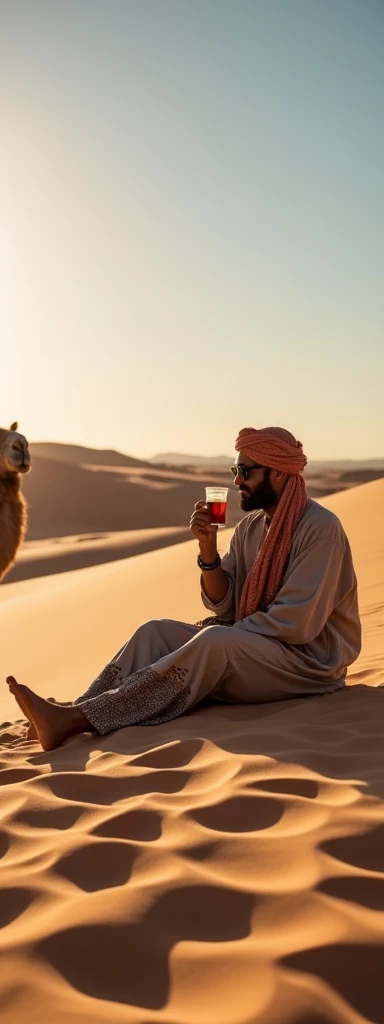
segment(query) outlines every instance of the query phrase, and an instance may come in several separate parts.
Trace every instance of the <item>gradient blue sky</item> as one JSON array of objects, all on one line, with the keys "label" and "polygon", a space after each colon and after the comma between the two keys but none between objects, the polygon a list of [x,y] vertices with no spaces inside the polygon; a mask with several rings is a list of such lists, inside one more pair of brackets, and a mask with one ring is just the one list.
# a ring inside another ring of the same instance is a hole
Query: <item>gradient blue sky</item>
[{"label": "gradient blue sky", "polygon": [[117,448],[141,457],[168,450],[231,454],[240,427],[283,424],[297,434],[308,457],[384,457],[384,184],[384,4],[379,0],[101,0],[0,0],[1,205],[0,264],[0,312],[3,426],[16,417],[31,440],[53,440]]}]

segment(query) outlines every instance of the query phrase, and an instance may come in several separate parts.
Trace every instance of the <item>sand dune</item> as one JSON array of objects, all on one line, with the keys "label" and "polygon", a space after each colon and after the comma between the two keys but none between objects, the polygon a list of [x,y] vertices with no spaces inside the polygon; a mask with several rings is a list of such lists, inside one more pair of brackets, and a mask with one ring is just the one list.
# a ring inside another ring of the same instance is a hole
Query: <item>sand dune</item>
[{"label": "sand dune", "polygon": [[[29,506],[28,540],[50,539],[63,536],[118,531],[153,529],[164,527],[187,527],[196,500],[205,497],[205,476],[178,471],[163,471],[156,468],[145,471],[139,467],[78,465],[34,456],[32,472],[23,480],[23,490]],[[241,517],[238,496],[233,486],[229,493],[228,522],[234,526]],[[226,474],[219,478],[231,489],[231,482]]]},{"label": "sand dune", "polygon": [[89,448],[84,446],[54,442],[31,442],[30,448],[33,464],[36,456],[53,460],[80,465],[94,465],[115,467],[119,466],[140,467],[151,467],[152,463],[129,456],[115,450]]},{"label": "sand dune", "polygon": [[5,582],[12,582],[84,568],[94,565],[118,560],[162,548],[190,538],[190,528],[178,527],[161,527],[156,529],[136,530],[96,534],[83,534],[72,536],[25,542],[18,555],[17,563],[6,578]]},{"label": "sand dune", "polygon": [[[379,480],[323,500],[341,517],[351,541],[359,579],[364,646],[343,691],[321,697],[253,707],[204,707],[163,726],[124,729],[103,738],[75,737],[48,755],[26,737],[8,693],[1,699],[0,851],[2,869],[0,1006],[2,1024],[131,1022],[146,1024],[384,1024],[383,956],[384,952],[384,772],[382,731],[384,692],[384,481]],[[69,700],[79,692],[142,620],[164,615],[192,621],[201,615],[194,540],[115,562],[0,587],[1,638],[0,677],[12,671],[47,695]],[[221,550],[227,549],[231,530],[220,532]]]}]

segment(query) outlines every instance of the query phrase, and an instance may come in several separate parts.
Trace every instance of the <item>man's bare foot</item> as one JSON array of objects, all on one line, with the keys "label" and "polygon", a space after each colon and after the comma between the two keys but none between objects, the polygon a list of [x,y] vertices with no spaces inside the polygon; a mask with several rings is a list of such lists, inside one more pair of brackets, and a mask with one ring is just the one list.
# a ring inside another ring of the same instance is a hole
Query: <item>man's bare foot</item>
[{"label": "man's bare foot", "polygon": [[[37,738],[37,733],[36,728],[33,723],[33,722],[29,720],[26,708],[21,694],[19,694],[19,698],[17,702],[22,711],[23,711],[24,715],[28,722],[27,737],[29,739],[33,739]],[[11,677],[7,677],[7,682],[12,679],[13,681],[14,677],[9,676]]]},{"label": "man's bare foot", "polygon": [[58,746],[71,735],[86,731],[91,731],[92,727],[78,706],[64,706],[53,704],[37,695],[27,687],[18,683],[13,676],[7,676],[7,683],[19,706],[30,722],[35,728],[37,736],[44,750],[51,750]]},{"label": "man's bare foot", "polygon": [[[38,739],[38,734],[35,726],[33,722],[29,722],[28,728],[27,731],[27,739]],[[48,701],[52,703],[57,703],[53,697],[48,697]]]}]

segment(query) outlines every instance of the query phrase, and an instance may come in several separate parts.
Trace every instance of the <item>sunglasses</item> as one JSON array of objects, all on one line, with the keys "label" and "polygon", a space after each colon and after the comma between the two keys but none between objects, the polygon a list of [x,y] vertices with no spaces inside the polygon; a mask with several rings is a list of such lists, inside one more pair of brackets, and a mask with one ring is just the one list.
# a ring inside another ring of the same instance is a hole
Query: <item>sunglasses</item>
[{"label": "sunglasses", "polygon": [[254,464],[250,466],[246,466],[240,463],[237,466],[235,465],[230,468],[233,475],[235,478],[239,473],[243,478],[245,482],[249,474],[252,471],[256,468],[266,468],[258,464]]}]

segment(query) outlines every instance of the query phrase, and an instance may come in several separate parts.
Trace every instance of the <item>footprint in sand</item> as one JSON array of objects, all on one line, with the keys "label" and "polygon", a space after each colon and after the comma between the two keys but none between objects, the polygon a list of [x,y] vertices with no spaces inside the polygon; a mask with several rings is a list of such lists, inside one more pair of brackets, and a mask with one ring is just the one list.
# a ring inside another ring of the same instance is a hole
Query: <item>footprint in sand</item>
[{"label": "footprint in sand", "polygon": [[365,1021],[368,1019],[376,1024],[384,1024],[383,979],[383,946],[376,944],[339,943],[310,949],[287,956],[278,962],[286,969],[299,971],[298,979],[302,972],[307,972],[324,981]]},{"label": "footprint in sand", "polygon": [[36,781],[36,785],[48,788],[55,796],[68,800],[103,805],[111,805],[134,796],[161,793],[176,793],[183,789],[190,777],[189,772],[177,771],[154,771],[148,773],[115,778],[104,777],[87,773],[70,772],[54,775],[45,775]]},{"label": "footprint in sand", "polygon": [[199,823],[207,828],[222,832],[248,832],[268,829],[279,821],[285,809],[284,802],[277,799],[259,798],[252,796],[240,796],[228,799],[221,803],[189,812],[189,816]]},{"label": "footprint in sand", "polygon": [[1,770],[0,777],[0,786],[11,785],[19,782],[23,782],[32,778],[35,778],[39,773],[33,769],[23,768],[7,769],[8,768]]},{"label": "footprint in sand", "polygon": [[4,856],[9,848],[9,840],[8,836],[5,832],[1,831],[0,834],[0,859]]},{"label": "footprint in sand", "polygon": [[58,860],[55,865],[55,872],[77,885],[81,889],[89,892],[124,885],[130,877],[133,864],[139,854],[135,848],[123,843],[94,840],[86,843],[80,848],[66,855]]},{"label": "footprint in sand", "polygon": [[232,943],[250,936],[252,914],[258,900],[252,895],[220,886],[202,885],[174,886],[152,901],[144,913],[130,921],[131,906],[128,887],[121,891],[122,911],[128,919],[126,923],[116,923],[110,920],[106,923],[89,924],[56,931],[37,943],[36,950],[39,957],[44,957],[75,989],[96,998],[140,1007],[142,1017],[143,1008],[155,1010],[163,1009],[169,997],[169,952],[181,942]]},{"label": "footprint in sand", "polygon": [[31,904],[37,898],[38,893],[31,889],[12,887],[6,888],[2,888],[0,911],[0,927],[2,928],[7,926],[20,916]]},{"label": "footprint in sand", "polygon": [[119,839],[132,840],[140,842],[146,842],[153,841],[161,837],[162,827],[161,816],[157,811],[140,809],[135,809],[115,816],[104,821],[92,830],[93,834],[98,836]]},{"label": "footprint in sand", "polygon": [[130,765],[147,767],[159,769],[160,768],[169,769],[180,768],[190,764],[193,759],[201,750],[203,746],[203,740],[191,739],[175,743],[149,751],[139,755],[130,761]]},{"label": "footprint in sand", "polygon": [[309,799],[314,799],[318,795],[319,789],[318,783],[314,780],[310,780],[297,778],[280,778],[256,781],[249,784],[249,788],[258,789],[268,792],[273,792],[303,797]]},{"label": "footprint in sand", "polygon": [[384,910],[384,874],[382,878],[362,876],[333,877],[322,881],[316,888],[318,892],[321,892],[341,900],[346,900],[379,912]]},{"label": "footprint in sand", "polygon": [[362,834],[348,836],[326,841],[320,844],[319,848],[333,857],[352,866],[382,872],[384,863],[384,823]]},{"label": "footprint in sand", "polygon": [[51,808],[25,809],[15,814],[13,821],[28,825],[32,829],[54,829],[65,830],[72,827],[78,820],[88,809],[87,808],[70,805],[56,808]]}]

